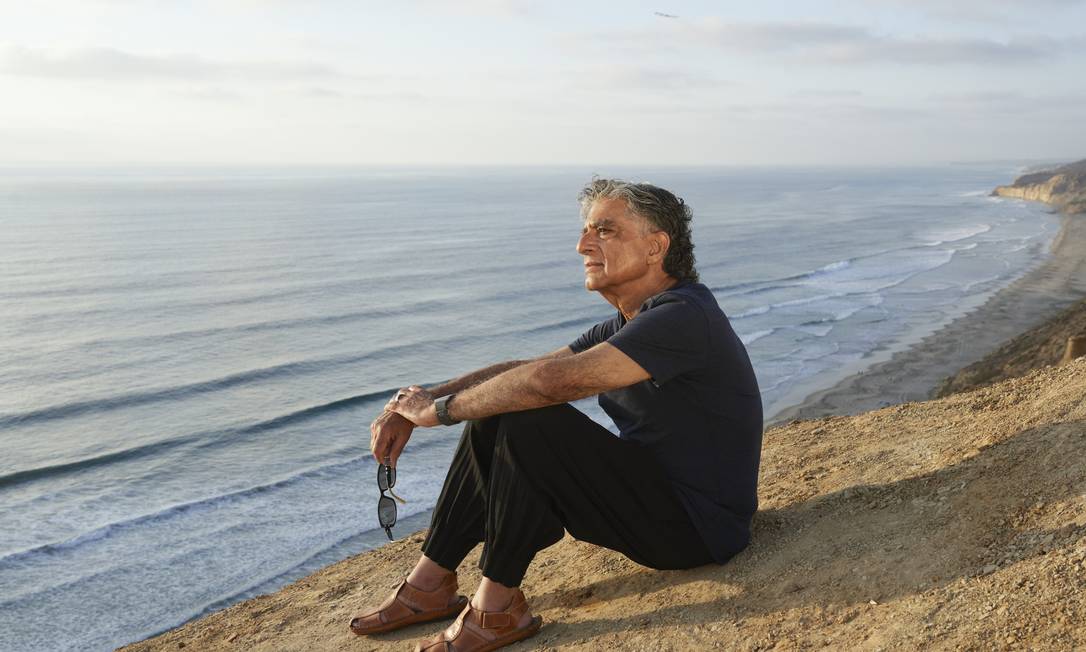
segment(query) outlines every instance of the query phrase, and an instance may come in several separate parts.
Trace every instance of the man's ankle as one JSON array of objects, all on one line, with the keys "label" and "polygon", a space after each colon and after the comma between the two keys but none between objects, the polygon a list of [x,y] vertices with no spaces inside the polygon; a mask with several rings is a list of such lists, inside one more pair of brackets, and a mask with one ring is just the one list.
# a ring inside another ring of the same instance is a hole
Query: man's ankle
[{"label": "man's ankle", "polygon": [[408,584],[417,589],[428,592],[436,590],[448,576],[455,575],[455,572],[438,567],[421,568],[417,567],[409,574],[406,580]]},{"label": "man's ankle", "polygon": [[494,583],[490,583],[488,586],[481,585],[472,597],[471,602],[472,606],[477,609],[488,612],[505,610],[511,603],[515,595],[516,588]]}]

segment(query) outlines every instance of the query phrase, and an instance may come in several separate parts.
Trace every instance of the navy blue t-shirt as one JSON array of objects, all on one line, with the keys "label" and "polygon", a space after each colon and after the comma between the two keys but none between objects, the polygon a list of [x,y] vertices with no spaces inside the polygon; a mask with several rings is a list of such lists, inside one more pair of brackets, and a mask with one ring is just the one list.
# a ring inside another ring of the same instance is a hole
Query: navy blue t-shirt
[{"label": "navy blue t-shirt", "polygon": [[751,520],[757,508],[756,488],[760,458],[763,421],[761,394],[746,350],[708,288],[700,283],[680,284],[648,299],[629,323],[619,311],[616,316],[593,327],[569,346],[576,354],[605,341],[622,351],[650,374],[652,379],[598,395],[599,404],[617,425],[621,438],[645,445],[659,461],[713,557],[722,564],[749,544]]}]

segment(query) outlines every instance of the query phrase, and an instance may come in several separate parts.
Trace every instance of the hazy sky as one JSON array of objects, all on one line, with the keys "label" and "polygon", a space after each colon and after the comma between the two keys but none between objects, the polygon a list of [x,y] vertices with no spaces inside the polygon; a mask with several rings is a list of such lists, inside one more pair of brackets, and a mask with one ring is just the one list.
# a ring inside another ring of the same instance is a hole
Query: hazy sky
[{"label": "hazy sky", "polygon": [[956,161],[1086,158],[1086,0],[860,0],[771,2],[452,0],[325,1],[319,0],[0,0],[0,163],[61,162],[424,164],[882,164]]}]

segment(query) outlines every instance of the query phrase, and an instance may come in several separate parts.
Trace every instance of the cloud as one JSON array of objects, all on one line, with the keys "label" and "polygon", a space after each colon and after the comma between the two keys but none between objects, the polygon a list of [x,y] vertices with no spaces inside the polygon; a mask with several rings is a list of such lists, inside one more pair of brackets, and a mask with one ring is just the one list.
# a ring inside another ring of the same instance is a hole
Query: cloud
[{"label": "cloud", "polygon": [[310,87],[297,91],[297,94],[303,97],[313,99],[330,99],[334,100],[347,98],[348,95],[338,90],[322,87]]},{"label": "cloud", "polygon": [[1058,39],[1044,36],[1035,36],[1004,41],[981,38],[949,37],[908,37],[876,33],[865,27],[830,23],[808,22],[778,22],[744,23],[709,18],[693,21],[668,21],[667,25],[653,29],[614,31],[582,37],[583,43],[636,49],[671,50],[697,45],[742,54],[784,56],[807,62],[848,64],[883,63],[926,65],[962,64],[981,65],[1011,65],[1032,63],[1086,49],[1086,41],[1083,37]]},{"label": "cloud", "polygon": [[951,2],[944,0],[857,0],[858,4],[869,6],[898,6],[933,17],[956,20],[969,20],[996,25],[1002,20],[1006,20],[1009,15],[1026,13],[1037,14],[1046,20],[1051,18],[1050,12],[1075,8],[1079,6],[1086,6],[1086,0],[1001,0],[997,2],[990,0],[955,0]]},{"label": "cloud", "polygon": [[306,99],[323,100],[362,100],[374,102],[415,102],[427,99],[425,95],[417,92],[409,91],[353,91],[341,90],[324,87],[307,87],[296,91],[295,94]]},{"label": "cloud", "polygon": [[546,4],[535,0],[416,0],[416,4],[424,8],[431,8],[450,13],[484,16],[518,16],[525,17],[535,15]]},{"label": "cloud", "polygon": [[67,79],[90,79],[119,81],[142,80],[188,80],[235,79],[273,81],[341,77],[340,73],[325,64],[301,62],[275,62],[265,61],[243,62],[216,61],[188,54],[152,55],[131,53],[111,48],[90,48],[62,51],[16,47],[8,47],[0,52],[0,73],[33,77]]},{"label": "cloud", "polygon": [[231,90],[217,87],[209,87],[205,88],[195,88],[178,91],[177,95],[184,98],[204,101],[221,102],[237,102],[243,99],[242,95]]},{"label": "cloud", "polygon": [[982,116],[994,114],[1009,115],[1026,115],[1070,112],[1080,114],[1083,106],[1086,106],[1086,93],[1063,93],[1038,96],[1031,96],[1017,91],[997,90],[985,90],[957,93],[943,93],[930,95],[929,100],[942,110],[961,112],[973,116]]},{"label": "cloud", "polygon": [[863,27],[802,22],[746,24],[709,20],[694,27],[696,36],[704,42],[723,49],[750,52],[788,54],[803,58],[836,63],[885,62],[907,64],[992,64],[1001,65],[1034,62],[1061,52],[1064,43],[1047,37],[1034,37],[1028,40],[1008,41],[974,38],[903,37],[877,34]]},{"label": "cloud", "polygon": [[795,97],[829,100],[848,98],[857,98],[863,96],[862,91],[851,89],[827,89],[810,88],[794,91],[791,95]]},{"label": "cloud", "polygon": [[700,91],[734,87],[736,83],[699,73],[669,68],[638,66],[622,64],[594,64],[567,71],[562,76],[571,81],[570,85],[580,90],[593,91],[598,90],[610,92],[621,91],[639,92],[646,91],[662,92],[667,91]]}]

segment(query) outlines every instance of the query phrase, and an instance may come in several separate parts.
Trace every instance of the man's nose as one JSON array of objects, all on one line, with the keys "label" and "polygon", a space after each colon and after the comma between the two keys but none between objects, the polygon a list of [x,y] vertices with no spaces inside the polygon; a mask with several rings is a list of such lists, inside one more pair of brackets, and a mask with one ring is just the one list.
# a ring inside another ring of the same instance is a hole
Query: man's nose
[{"label": "man's nose", "polygon": [[578,240],[576,248],[577,252],[583,255],[587,253],[591,246],[591,232],[584,232]]}]

